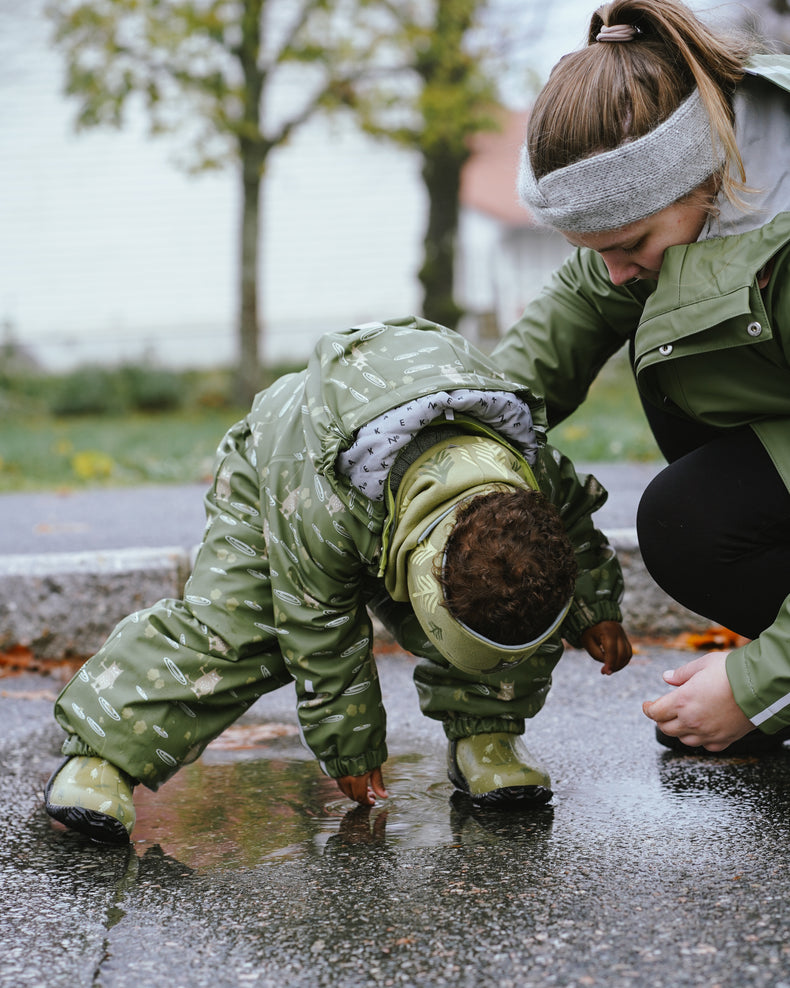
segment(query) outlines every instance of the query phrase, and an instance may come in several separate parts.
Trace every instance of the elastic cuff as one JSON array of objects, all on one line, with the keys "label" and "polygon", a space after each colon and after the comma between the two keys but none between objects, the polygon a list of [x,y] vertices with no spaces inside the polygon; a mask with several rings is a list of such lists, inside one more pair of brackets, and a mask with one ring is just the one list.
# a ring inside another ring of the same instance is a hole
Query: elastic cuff
[{"label": "elastic cuff", "polygon": [[571,611],[560,629],[562,636],[575,648],[581,647],[581,637],[584,631],[603,621],[615,621],[622,624],[622,612],[618,604],[611,603],[599,603],[592,607],[586,607],[582,609],[571,608]]},{"label": "elastic cuff", "polygon": [[333,759],[319,762],[324,772],[332,778],[339,778],[347,776],[359,776],[383,765],[388,756],[386,745],[382,746],[359,756]]},{"label": "elastic cuff", "polygon": [[725,666],[728,679],[736,704],[753,725],[766,734],[774,733],[786,725],[786,718],[790,697],[781,698],[779,702],[771,696],[765,697],[760,687],[764,686],[763,682],[755,682],[754,671],[760,669],[761,649],[761,639],[757,638],[745,646],[733,649],[726,655]]},{"label": "elastic cuff", "polygon": [[87,744],[79,735],[72,733],[67,736],[62,745],[61,751],[64,756],[85,756],[101,758],[102,756]]},{"label": "elastic cuff", "polygon": [[505,733],[519,735],[524,734],[524,721],[520,719],[509,719],[501,717],[481,718],[463,717],[443,720],[442,725],[448,740],[455,741],[478,734],[497,733]]}]

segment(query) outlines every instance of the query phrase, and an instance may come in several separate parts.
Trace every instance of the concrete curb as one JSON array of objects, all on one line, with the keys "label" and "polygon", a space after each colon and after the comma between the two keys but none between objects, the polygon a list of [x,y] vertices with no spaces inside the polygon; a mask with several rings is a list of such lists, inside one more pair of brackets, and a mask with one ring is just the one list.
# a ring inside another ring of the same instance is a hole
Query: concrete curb
[{"label": "concrete curb", "polygon": [[[139,548],[109,551],[0,556],[0,651],[8,651],[16,646],[30,649],[37,658],[51,660],[86,657],[96,652],[116,623],[132,612],[148,606],[163,597],[180,598],[191,568],[194,550],[170,547],[154,549]],[[616,529],[606,533],[621,559],[627,588],[623,604],[625,626],[632,636],[656,636],[670,638],[690,629],[707,627],[711,622],[679,606],[658,588],[645,570],[634,529]]]},{"label": "concrete curb", "polygon": [[0,651],[19,646],[29,648],[37,658],[54,660],[89,656],[95,652],[118,621],[133,611],[141,609],[164,597],[180,597],[190,570],[190,553],[180,547],[128,549],[113,551],[0,556]]}]

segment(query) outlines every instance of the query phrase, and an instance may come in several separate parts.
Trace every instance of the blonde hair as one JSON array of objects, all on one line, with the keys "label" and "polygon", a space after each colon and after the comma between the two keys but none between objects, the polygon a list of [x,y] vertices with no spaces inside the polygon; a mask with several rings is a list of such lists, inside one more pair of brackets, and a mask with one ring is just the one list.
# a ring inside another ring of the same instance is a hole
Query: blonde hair
[{"label": "blonde hair", "polygon": [[[647,134],[672,115],[696,87],[711,122],[711,142],[719,141],[726,159],[718,177],[724,197],[739,205],[739,193],[746,190],[744,165],[736,142],[732,101],[736,85],[744,75],[744,65],[752,50],[746,37],[716,34],[702,23],[688,7],[676,0],[615,0],[594,12],[589,26],[587,46],[560,59],[536,101],[528,124],[527,145],[530,163],[536,179],[575,162],[615,148]],[[595,41],[603,26],[630,25],[638,31],[633,40],[612,42]]]}]

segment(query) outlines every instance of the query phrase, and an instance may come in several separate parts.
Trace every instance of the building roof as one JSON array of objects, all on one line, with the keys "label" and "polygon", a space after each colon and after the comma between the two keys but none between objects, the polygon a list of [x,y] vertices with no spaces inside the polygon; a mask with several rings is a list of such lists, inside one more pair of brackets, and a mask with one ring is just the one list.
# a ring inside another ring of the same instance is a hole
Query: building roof
[{"label": "building roof", "polygon": [[523,143],[528,115],[527,111],[518,112],[503,110],[501,131],[476,134],[472,142],[473,152],[463,169],[461,177],[460,200],[463,207],[477,210],[493,217],[510,226],[534,226],[534,221],[529,211],[519,201],[516,189],[520,148]]}]

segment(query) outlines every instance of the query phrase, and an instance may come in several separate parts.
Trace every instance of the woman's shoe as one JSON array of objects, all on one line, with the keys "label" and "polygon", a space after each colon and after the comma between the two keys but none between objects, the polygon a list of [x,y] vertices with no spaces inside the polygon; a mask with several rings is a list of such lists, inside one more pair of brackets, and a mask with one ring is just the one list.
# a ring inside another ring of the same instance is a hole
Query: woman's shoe
[{"label": "woman's shoe", "polygon": [[501,808],[525,808],[531,805],[541,805],[549,801],[553,795],[549,776],[525,747],[519,736],[503,732],[476,735],[450,742],[448,752],[448,776],[456,788],[467,794],[476,806]]},{"label": "woman's shoe", "polygon": [[52,775],[45,789],[45,809],[50,816],[72,829],[80,832],[99,842],[117,845],[127,844],[136,819],[132,795],[135,782],[123,771],[103,758],[77,755],[67,758]]},{"label": "woman's shoe", "polygon": [[790,728],[785,728],[774,734],[767,734],[756,728],[721,751],[711,751],[701,746],[692,746],[684,744],[679,738],[667,735],[656,726],[655,730],[656,740],[662,745],[676,752],[691,755],[697,755],[717,757],[745,757],[773,753],[782,750],[784,741],[790,738]]}]

